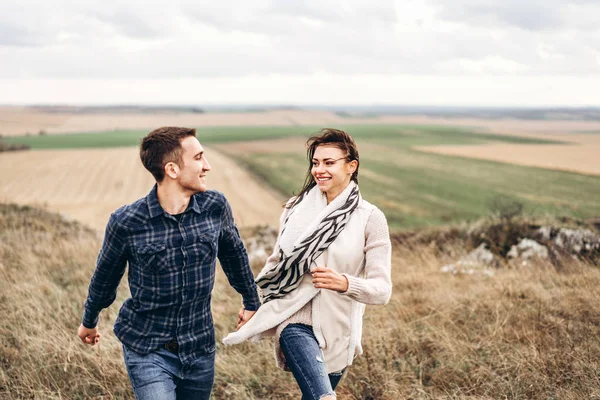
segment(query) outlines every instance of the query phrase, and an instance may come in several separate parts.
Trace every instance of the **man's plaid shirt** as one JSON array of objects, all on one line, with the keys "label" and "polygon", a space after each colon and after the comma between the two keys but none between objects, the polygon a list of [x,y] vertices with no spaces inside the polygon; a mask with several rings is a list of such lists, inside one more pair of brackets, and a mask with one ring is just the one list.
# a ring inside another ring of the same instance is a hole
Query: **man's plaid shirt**
[{"label": "man's plaid shirt", "polygon": [[123,303],[114,327],[114,332],[124,345],[139,353],[147,354],[175,338],[179,344],[179,357],[183,363],[192,363],[198,356],[214,351],[216,347],[210,305],[217,256],[232,287],[242,295],[245,310],[257,310],[260,304],[256,286],[249,264],[247,254],[235,225],[230,207],[223,194],[215,191],[207,191],[193,195],[186,211],[177,218],[166,213],[159,204],[155,187],[147,196],[114,212],[108,222],[102,248],[99,254],[96,268],[90,283],[82,322],[85,327],[92,328],[97,325],[99,312],[115,301],[118,285],[129,263],[128,275],[131,297]]}]

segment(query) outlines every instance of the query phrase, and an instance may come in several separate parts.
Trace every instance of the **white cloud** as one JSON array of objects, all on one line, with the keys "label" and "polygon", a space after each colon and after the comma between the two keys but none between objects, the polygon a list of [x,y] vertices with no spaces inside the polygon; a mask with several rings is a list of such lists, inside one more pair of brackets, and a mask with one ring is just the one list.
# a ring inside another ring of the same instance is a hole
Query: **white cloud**
[{"label": "white cloud", "polygon": [[564,59],[564,55],[561,54],[557,52],[554,45],[546,43],[539,43],[537,47],[537,53],[540,58],[544,60],[555,59]]},{"label": "white cloud", "polygon": [[228,77],[193,79],[135,80],[1,80],[0,103],[23,104],[31,103],[33,94],[36,103],[101,104],[134,104],[138,103],[155,104],[296,104],[387,105],[514,106],[581,106],[598,105],[597,95],[600,91],[600,77],[528,76],[497,76],[399,75],[391,76],[362,74],[358,75],[337,75],[322,72],[309,75],[253,75],[242,77]]},{"label": "white cloud", "polygon": [[509,74],[522,73],[528,70],[527,66],[509,59],[499,56],[488,56],[483,59],[477,60],[461,58],[441,63],[440,68],[441,71],[459,73],[463,72],[477,74]]},{"label": "white cloud", "polygon": [[557,0],[523,2],[519,0],[392,0],[374,2],[370,0],[291,0],[287,1],[261,0],[254,1],[228,0],[217,2],[205,0],[127,1],[107,0],[101,4],[83,0],[53,0],[49,2],[22,0],[17,3],[0,3],[0,79],[35,80],[75,79],[108,81],[138,79],[171,81],[175,79],[197,80],[262,76],[280,76],[281,85],[300,76],[313,77],[320,73],[343,77],[351,76],[374,77],[385,79],[411,75],[455,79],[472,76],[506,76],[517,75],[557,77],[600,76],[597,51],[600,46],[600,26],[596,21],[600,6],[591,0],[577,0],[566,4]]}]

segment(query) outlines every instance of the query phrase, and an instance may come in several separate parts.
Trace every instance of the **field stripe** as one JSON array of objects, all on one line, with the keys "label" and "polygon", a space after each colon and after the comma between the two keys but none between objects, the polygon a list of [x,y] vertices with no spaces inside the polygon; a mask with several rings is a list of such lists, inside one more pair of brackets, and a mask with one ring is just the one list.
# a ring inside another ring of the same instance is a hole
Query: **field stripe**
[{"label": "field stripe", "polygon": [[431,153],[487,160],[519,165],[530,166],[595,175],[600,175],[600,163],[598,159],[600,152],[600,144],[572,145],[533,145],[525,144],[521,145],[497,143],[489,143],[491,144],[473,145],[430,146],[421,146],[415,147],[416,150]]}]

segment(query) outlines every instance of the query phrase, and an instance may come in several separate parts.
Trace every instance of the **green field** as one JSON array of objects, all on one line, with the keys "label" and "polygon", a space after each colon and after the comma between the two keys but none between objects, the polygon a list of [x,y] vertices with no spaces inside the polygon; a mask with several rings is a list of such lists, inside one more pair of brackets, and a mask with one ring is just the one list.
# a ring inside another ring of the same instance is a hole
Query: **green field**
[{"label": "green field", "polygon": [[[600,215],[600,177],[596,177],[535,168],[423,153],[403,148],[390,148],[377,151],[363,151],[361,155],[361,172],[359,182],[364,197],[381,208],[385,213],[391,226],[395,228],[408,228],[444,224],[455,221],[472,220],[488,215],[502,213],[513,205],[522,204],[524,214],[534,216],[564,216],[576,218],[587,218]],[[294,153],[237,155],[257,174],[287,195],[297,192],[307,169],[307,161],[302,153]]]},{"label": "green field", "polygon": [[[471,144],[484,143],[492,141],[502,142],[540,144],[557,142],[500,135],[482,134],[469,130],[452,127],[434,126],[388,125],[350,125],[336,128],[348,130],[355,138],[362,138],[376,141],[378,143],[387,143],[404,146],[423,145],[462,144]],[[110,131],[51,135],[37,135],[6,137],[2,139],[5,143],[14,144],[25,144],[34,149],[73,148],[104,148],[137,146],[141,138],[147,134],[149,130],[114,130]],[[312,126],[292,127],[223,127],[197,128],[197,136],[202,143],[218,143],[239,141],[269,139],[293,136],[300,136],[307,137],[318,131],[321,127]]]},{"label": "green field", "polygon": [[[444,224],[460,221],[476,219],[496,213],[502,213],[516,205],[522,205],[524,215],[537,216],[569,217],[581,219],[600,216],[600,177],[420,152],[411,147],[416,146],[502,142],[526,144],[557,143],[551,141],[500,135],[491,135],[454,127],[420,126],[367,125],[338,127],[347,130],[357,140],[361,156],[360,185],[363,196],[383,210],[393,228],[402,229]],[[280,145],[275,153],[265,140],[265,151],[242,152],[233,142],[264,140],[293,136],[307,137],[318,131],[317,127],[227,127],[197,129],[201,143],[217,146],[285,195],[290,196],[301,187],[308,164],[302,147],[285,149]],[[135,146],[147,131],[111,131],[111,132],[7,138],[7,142],[29,144],[33,149]]]},{"label": "green field", "polygon": [[[26,136],[7,137],[2,139],[5,143],[14,144],[25,144],[35,149],[82,148],[102,148],[138,146],[141,140],[150,130],[112,130],[114,131],[76,133],[70,134]],[[218,143],[236,141],[265,139],[299,135],[303,135],[317,130],[318,128],[301,127],[301,129],[286,127],[216,127],[212,128],[197,128],[197,136],[202,143]]]}]

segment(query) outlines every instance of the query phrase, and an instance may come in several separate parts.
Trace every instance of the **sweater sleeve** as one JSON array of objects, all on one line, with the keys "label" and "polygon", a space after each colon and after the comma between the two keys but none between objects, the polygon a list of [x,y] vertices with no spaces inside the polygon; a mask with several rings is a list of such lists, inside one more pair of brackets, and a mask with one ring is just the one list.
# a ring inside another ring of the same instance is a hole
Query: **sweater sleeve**
[{"label": "sweater sleeve", "polygon": [[358,277],[346,274],[342,274],[348,279],[348,290],[341,294],[347,296],[358,302],[366,304],[387,304],[390,298],[392,289],[391,280],[391,244],[387,222],[384,214],[377,207],[371,214],[367,223],[365,231],[365,246],[364,250],[365,256],[364,277]]}]

